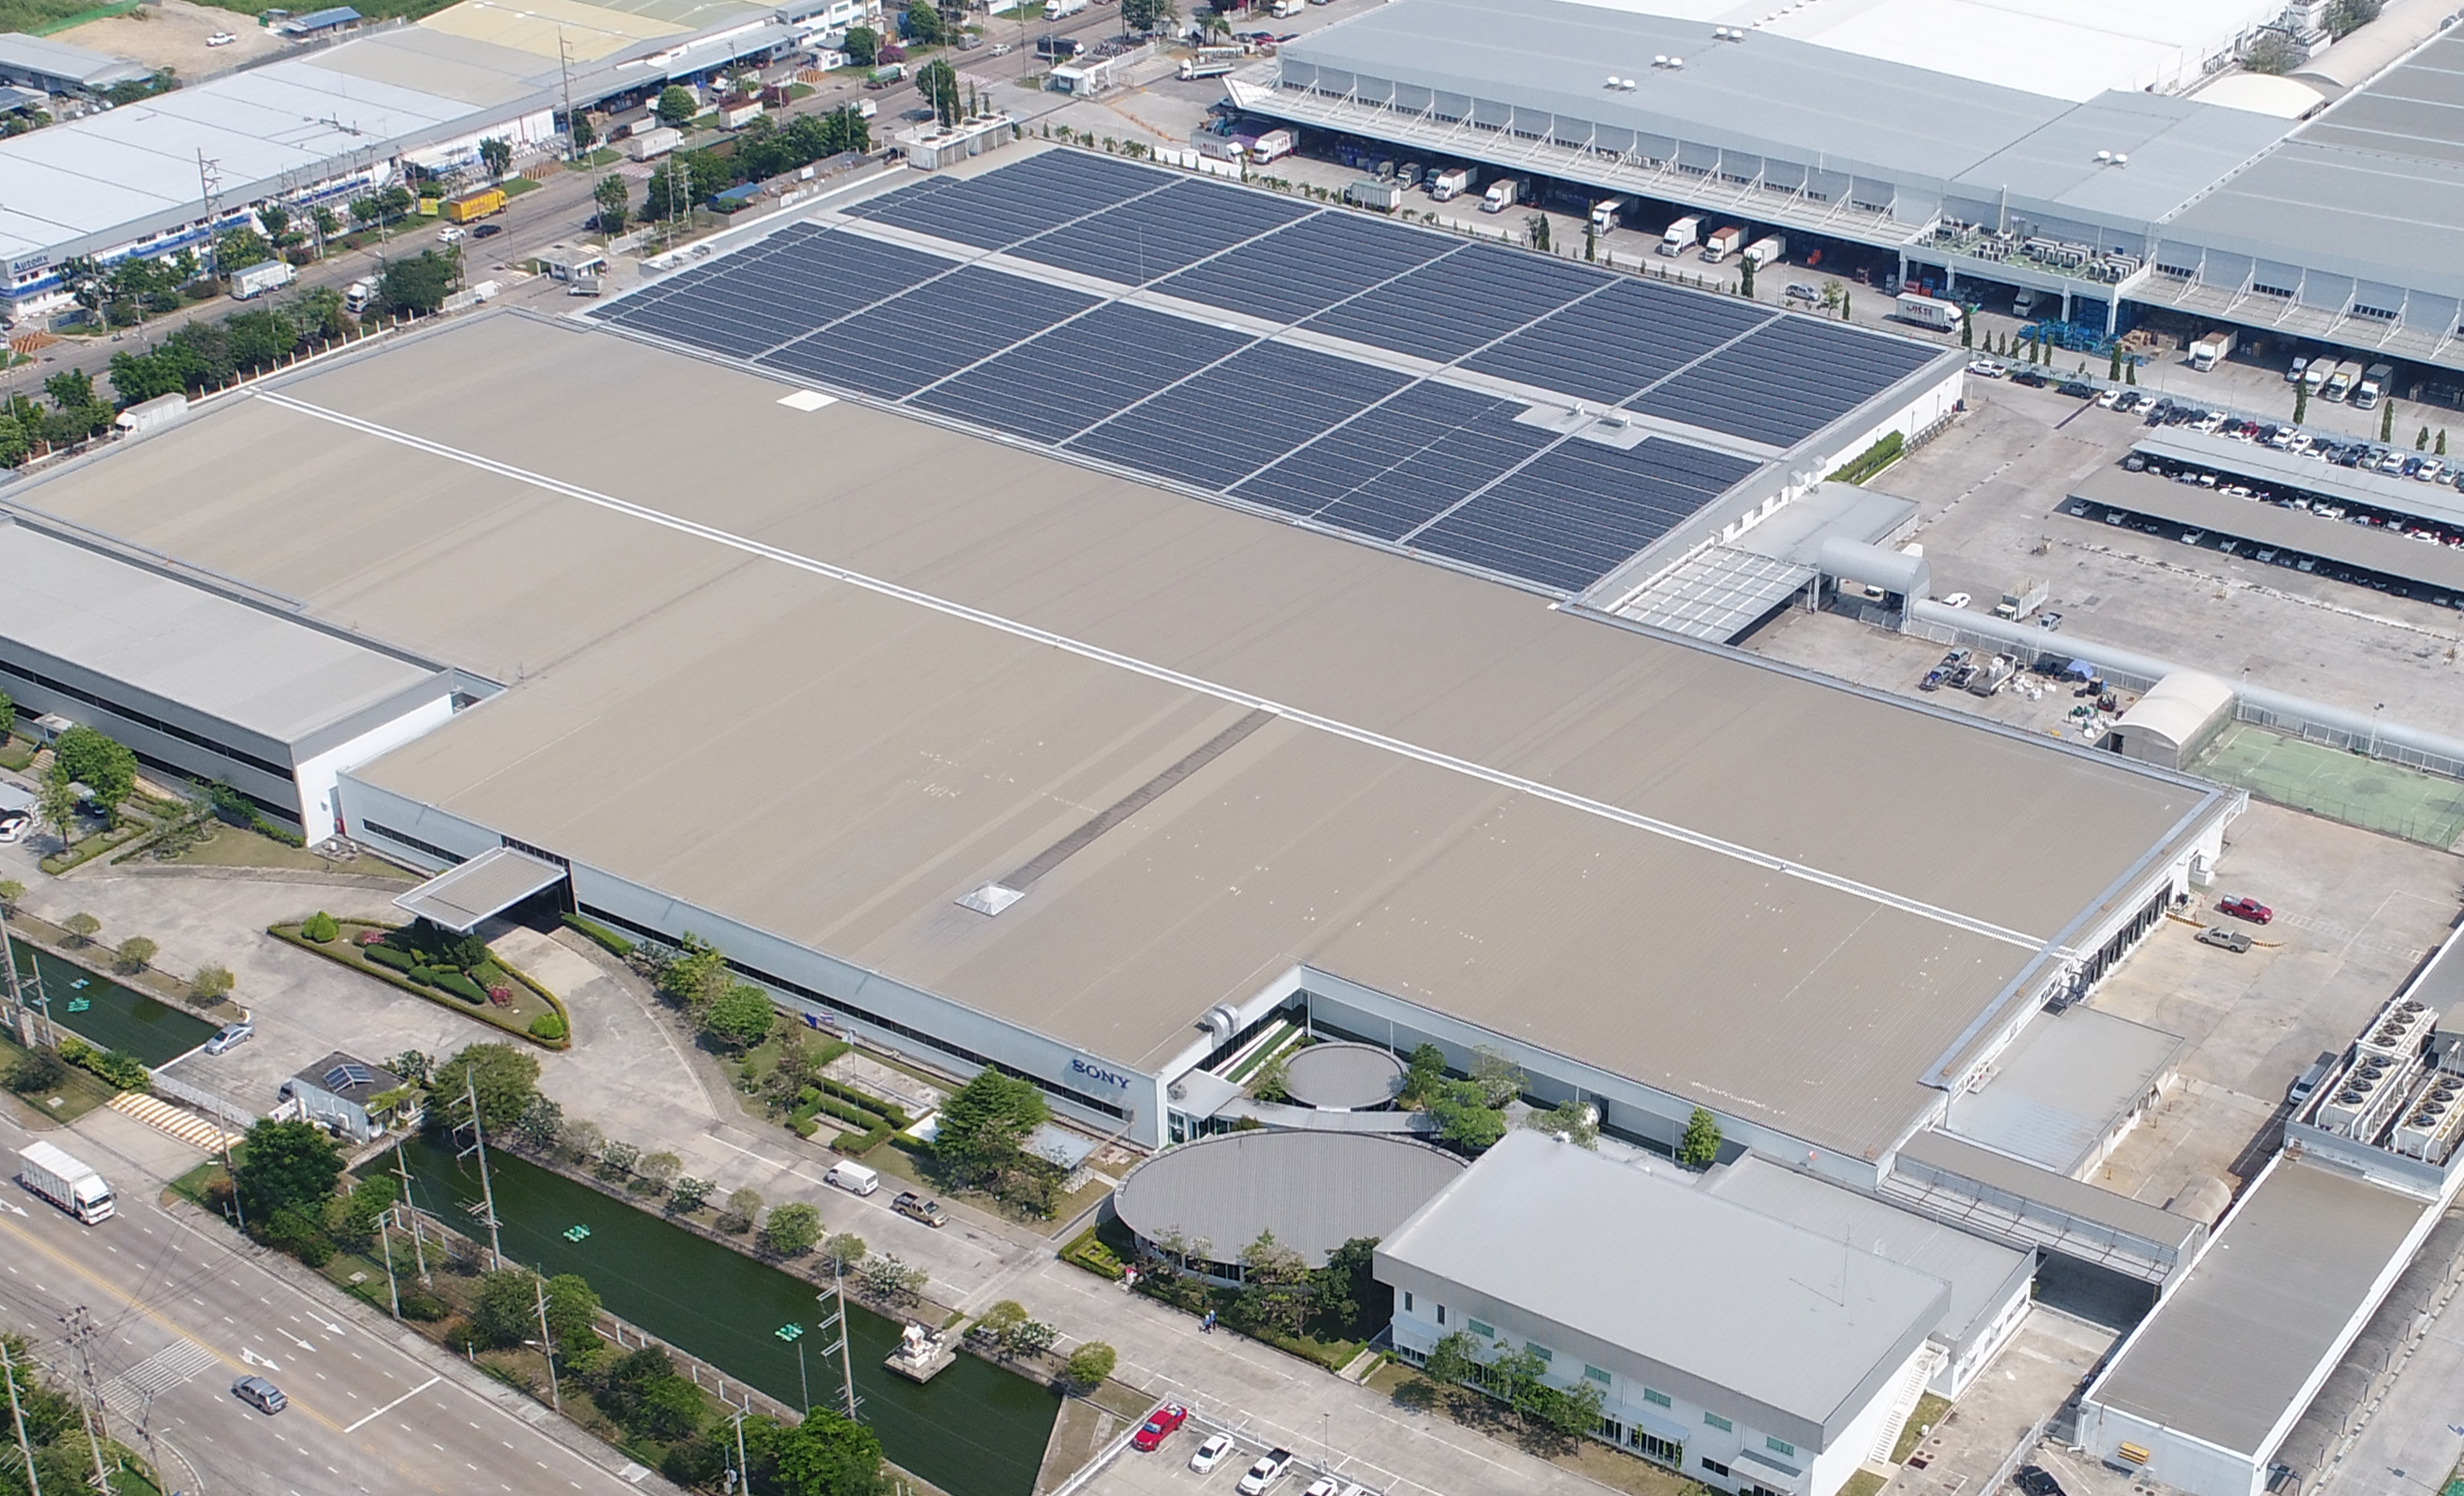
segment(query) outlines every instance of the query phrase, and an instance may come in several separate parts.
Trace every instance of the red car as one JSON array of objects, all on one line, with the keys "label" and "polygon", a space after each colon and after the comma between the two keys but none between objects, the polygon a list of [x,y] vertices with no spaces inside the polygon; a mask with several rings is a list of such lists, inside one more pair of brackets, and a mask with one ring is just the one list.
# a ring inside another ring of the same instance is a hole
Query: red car
[{"label": "red car", "polygon": [[2273,912],[2270,907],[2252,898],[2235,896],[2221,899],[2218,907],[2221,912],[2255,923],[2264,925],[2272,922]]},{"label": "red car", "polygon": [[1154,1451],[1169,1436],[1182,1426],[1188,1417],[1188,1410],[1179,1404],[1165,1404],[1157,1409],[1133,1436],[1133,1447],[1140,1451]]}]

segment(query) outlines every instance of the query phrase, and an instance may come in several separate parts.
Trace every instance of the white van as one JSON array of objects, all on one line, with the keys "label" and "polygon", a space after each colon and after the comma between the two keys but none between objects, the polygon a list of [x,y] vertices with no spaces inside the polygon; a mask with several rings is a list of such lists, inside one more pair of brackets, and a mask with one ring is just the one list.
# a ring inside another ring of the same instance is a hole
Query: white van
[{"label": "white van", "polygon": [[830,1184],[859,1195],[869,1195],[880,1188],[880,1177],[876,1170],[852,1161],[841,1160],[826,1172],[825,1179]]}]

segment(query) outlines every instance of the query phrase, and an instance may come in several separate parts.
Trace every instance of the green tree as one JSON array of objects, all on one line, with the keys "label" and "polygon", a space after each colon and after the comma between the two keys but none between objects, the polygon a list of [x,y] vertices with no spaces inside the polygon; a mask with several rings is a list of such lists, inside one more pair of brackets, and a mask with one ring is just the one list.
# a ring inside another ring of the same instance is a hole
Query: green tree
[{"label": "green tree", "polygon": [[500,1348],[515,1346],[539,1336],[539,1292],[535,1276],[527,1268],[504,1267],[483,1274],[470,1310],[470,1323],[487,1344]]},{"label": "green tree", "polygon": [[[2383,405],[2381,427],[2379,438],[2382,443],[2391,443],[2393,423],[2396,408],[2395,402],[2390,399]],[[2298,387],[2296,423],[2301,420],[2301,411],[2306,408],[2306,399],[2302,397],[2306,391],[2306,385]]]},{"label": "green tree", "polygon": [[458,1111],[465,1093],[475,1089],[480,1123],[489,1133],[511,1132],[532,1105],[540,1065],[536,1056],[503,1041],[472,1044],[435,1067],[429,1088],[443,1105],[429,1112],[445,1127],[444,1113]]},{"label": "green tree", "polygon": [[1751,300],[1755,294],[1756,262],[1750,256],[1740,260],[1740,276],[1739,290],[1742,297]]},{"label": "green tree", "polygon": [[611,236],[623,233],[627,218],[630,202],[629,190],[624,178],[612,173],[602,179],[593,190],[593,197],[598,207],[597,225],[601,233]]},{"label": "green tree", "polygon": [[1495,1353],[1487,1363],[1490,1386],[1500,1396],[1519,1413],[1528,1412],[1533,1400],[1532,1392],[1540,1387],[1549,1364],[1530,1346],[1515,1347],[1502,1340],[1493,1344]]},{"label": "green tree", "polygon": [[907,39],[920,47],[939,45],[947,39],[945,21],[933,0],[910,0],[901,18],[901,30]]},{"label": "green tree", "polygon": [[1172,0],[1121,0],[1120,14],[1125,30],[1140,33],[1151,33],[1170,27],[1178,19],[1178,13]]},{"label": "green tree", "polygon": [[662,124],[671,127],[681,126],[699,113],[699,104],[692,91],[678,84],[670,84],[659,95],[654,107],[656,115]]},{"label": "green tree", "polygon": [[2303,50],[2286,33],[2278,30],[2270,29],[2260,33],[2242,52],[2241,62],[2246,72],[2271,76],[2286,74],[2305,60]]},{"label": "green tree", "polygon": [[[2295,381],[2295,396],[2292,418],[2296,425],[2306,423],[2309,390],[2309,384],[2306,376]],[[2383,417],[2382,440],[2388,439],[2386,421]]]},{"label": "green tree", "polygon": [[866,1260],[869,1249],[864,1239],[853,1232],[840,1232],[825,1237],[820,1243],[818,1249],[820,1257],[832,1267],[834,1272],[843,1273],[859,1265]]},{"label": "green tree", "polygon": [[48,376],[42,384],[46,394],[60,410],[77,409],[95,403],[96,396],[91,376],[82,370],[69,369]]},{"label": "green tree", "polygon": [[1070,1355],[1066,1363],[1065,1373],[1067,1380],[1082,1391],[1090,1392],[1101,1384],[1111,1374],[1117,1364],[1117,1353],[1111,1345],[1099,1341],[1082,1343]]},{"label": "green tree", "polygon": [[1003,1343],[1010,1330],[1031,1318],[1023,1305],[1013,1300],[997,1301],[985,1309],[972,1328],[971,1332],[989,1339],[998,1345]]},{"label": "green tree", "polygon": [[326,1204],[333,1196],[344,1164],[340,1151],[320,1128],[304,1121],[261,1120],[251,1127],[232,1172],[233,1186],[251,1221],[269,1221],[277,1210],[297,1209],[321,1219]]},{"label": "green tree", "polygon": [[1242,1251],[1243,1284],[1235,1302],[1236,1316],[1246,1325],[1295,1335],[1306,1322],[1315,1305],[1318,1282],[1298,1252],[1280,1243],[1267,1229]]},{"label": "green tree", "polygon": [[796,1257],[811,1250],[822,1236],[822,1223],[819,1212],[814,1206],[803,1202],[788,1202],[773,1209],[763,1229],[764,1243],[770,1252],[781,1257]]},{"label": "green tree", "polygon": [[1330,1253],[1326,1266],[1317,1272],[1317,1308],[1327,1318],[1348,1327],[1383,1326],[1392,1319],[1392,1291],[1375,1278],[1375,1254],[1378,1238],[1353,1238]]},{"label": "green tree", "polygon": [[1465,1330],[1455,1330],[1441,1337],[1436,1342],[1424,1362],[1424,1370],[1434,1379],[1450,1384],[1467,1383],[1471,1380],[1480,1362],[1478,1357],[1479,1342]]},{"label": "green tree", "polygon": [[1502,1109],[1520,1096],[1527,1082],[1521,1066],[1483,1047],[1476,1051],[1470,1076],[1472,1083],[1479,1088],[1484,1104],[1493,1109]]},{"label": "green tree", "polygon": [[764,1209],[764,1198],[759,1191],[748,1186],[733,1191],[726,1198],[726,1220],[722,1222],[724,1229],[738,1234],[752,1231],[759,1224]]},{"label": "green tree", "polygon": [[215,242],[215,265],[223,276],[228,277],[239,270],[262,263],[275,257],[272,244],[254,229],[243,226],[227,231]]},{"label": "green tree", "polygon": [[704,1009],[700,1017],[703,1032],[722,1043],[739,1049],[757,1044],[768,1035],[777,1016],[766,992],[759,987],[741,983],[733,985]]},{"label": "green tree", "polygon": [[2443,458],[2448,455],[2447,443],[2448,439],[2448,432],[2444,427],[2437,431],[2433,451],[2435,455]]},{"label": "green tree", "polygon": [[2340,40],[2354,31],[2377,18],[2381,11],[2381,0],[2332,0],[2322,17],[2325,28],[2333,37]]},{"label": "green tree", "polygon": [[566,1135],[566,1128],[561,1105],[544,1094],[535,1092],[507,1135],[516,1146],[536,1154],[546,1154],[561,1144]]},{"label": "green tree", "polygon": [[[916,72],[915,84],[918,91],[933,108],[939,123],[946,126],[954,124],[962,117],[960,95],[955,71],[946,60],[937,58],[925,64]],[[931,8],[927,5],[923,7],[929,12]]]},{"label": "green tree", "polygon": [[668,959],[659,970],[658,984],[661,995],[695,1013],[728,990],[735,980],[722,951],[705,940],[687,931],[677,954]]},{"label": "green tree", "polygon": [[1533,1416],[1554,1432],[1571,1439],[1587,1436],[1598,1430],[1603,1415],[1605,1393],[1598,1383],[1585,1376],[1564,1390],[1543,1385],[1535,1387],[1535,1392],[1546,1395],[1534,1398]]},{"label": "green tree", "polygon": [[671,1214],[687,1215],[698,1210],[707,1202],[715,1188],[715,1181],[689,1175],[680,1175],[669,1193],[667,1208]]},{"label": "green tree", "polygon": [[300,933],[305,938],[320,944],[330,943],[340,936],[340,925],[329,913],[319,910],[303,923]]},{"label": "green tree", "polygon": [[353,1186],[344,1200],[339,1216],[338,1233],[356,1244],[365,1244],[376,1233],[380,1220],[398,1198],[400,1186],[394,1175],[373,1173]]},{"label": "green tree", "polygon": [[77,911],[68,916],[62,923],[62,928],[72,937],[72,943],[80,946],[89,945],[101,927],[101,922],[89,912]]},{"label": "green tree", "polygon": [[13,879],[0,880],[0,912],[14,916],[27,890],[23,882]]},{"label": "green tree", "polygon": [[1722,1132],[1716,1118],[1706,1109],[1699,1106],[1693,1109],[1677,1149],[1677,1160],[1690,1168],[1705,1169],[1717,1160],[1722,1143]]},{"label": "green tree", "polygon": [[545,1281],[546,1310],[549,1329],[558,1355],[572,1363],[583,1364],[595,1357],[601,1344],[595,1329],[601,1309],[601,1300],[585,1279],[577,1274],[560,1274]]},{"label": "green tree", "polygon": [[[868,1427],[819,1407],[792,1428],[766,1422],[758,1431],[757,1480],[761,1465],[768,1465],[768,1486],[781,1496],[874,1496],[883,1488],[882,1453],[878,1440]],[[753,1420],[746,1420],[748,1447],[756,1447],[757,1432]]]},{"label": "green tree", "polygon": [[1287,1101],[1289,1096],[1287,1061],[1284,1054],[1278,1053],[1265,1061],[1251,1075],[1248,1089],[1251,1097],[1261,1102],[1279,1103]]},{"label": "green tree", "polygon": [[2429,448],[2430,436],[2430,429],[2425,425],[2420,430],[2417,435],[2415,444],[2417,451],[2425,451]]},{"label": "green tree", "polygon": [[860,1287],[881,1300],[892,1304],[911,1304],[919,1300],[930,1280],[927,1270],[911,1266],[895,1254],[884,1254],[868,1258],[857,1267],[855,1275]]},{"label": "green tree", "polygon": [[2118,383],[2123,379],[2123,350],[2120,344],[2116,343],[2112,347],[2108,376],[2109,382]]},{"label": "green tree", "polygon": [[843,48],[852,64],[869,67],[875,64],[880,43],[878,33],[867,26],[852,26],[847,29],[843,41]]},{"label": "green tree", "polygon": [[92,727],[79,725],[63,731],[54,745],[55,766],[90,792],[96,803],[113,815],[134,792],[138,765],[133,751]]},{"label": "green tree", "polygon": [[416,256],[391,261],[379,279],[374,305],[384,315],[432,315],[438,311],[459,279],[458,256],[427,250]]},{"label": "green tree", "polygon": [[159,951],[156,942],[144,936],[131,936],[121,941],[115,950],[114,965],[120,971],[130,973],[142,972],[148,968]]},{"label": "green tree", "polygon": [[1551,252],[1550,222],[1544,214],[1534,213],[1526,218],[1527,238],[1530,248],[1538,253],[1547,254]]},{"label": "green tree", "polygon": [[637,1167],[640,1177],[651,1186],[653,1193],[662,1194],[667,1192],[681,1172],[682,1161],[676,1153],[667,1150],[657,1150],[644,1156]]},{"label": "green tree", "polygon": [[492,183],[499,181],[510,171],[514,150],[509,141],[499,137],[487,137],[479,143],[478,151],[483,166]]},{"label": "green tree", "polygon": [[1446,1062],[1442,1051],[1433,1044],[1423,1043],[1412,1050],[1408,1056],[1406,1073],[1397,1095],[1397,1101],[1409,1107],[1423,1106],[1444,1084]]},{"label": "green tree", "polygon": [[1505,1134],[1507,1124],[1502,1112],[1486,1105],[1480,1085],[1472,1081],[1447,1082],[1428,1102],[1426,1109],[1438,1125],[1440,1139],[1463,1151],[1476,1156],[1493,1145]]},{"label": "green tree", "polygon": [[1598,1137],[1597,1114],[1595,1108],[1578,1099],[1572,1099],[1550,1110],[1528,1113],[1524,1123],[1527,1128],[1551,1134],[1562,1134],[1569,1140],[1585,1149],[1596,1149]]},{"label": "green tree", "polygon": [[567,132],[573,148],[576,152],[590,150],[597,139],[596,130],[587,114],[577,112],[568,117],[566,123]]},{"label": "green tree", "polygon": [[983,1180],[1019,1160],[1025,1141],[1049,1119],[1049,1110],[1041,1093],[1030,1083],[987,1067],[946,1099],[935,1130],[935,1155],[964,1181]]}]

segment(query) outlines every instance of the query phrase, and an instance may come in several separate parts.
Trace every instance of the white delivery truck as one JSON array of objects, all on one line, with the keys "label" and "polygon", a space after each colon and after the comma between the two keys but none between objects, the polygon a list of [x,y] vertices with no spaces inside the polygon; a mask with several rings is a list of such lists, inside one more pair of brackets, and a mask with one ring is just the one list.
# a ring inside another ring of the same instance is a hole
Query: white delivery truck
[{"label": "white delivery truck", "polygon": [[1902,293],[1896,300],[1896,314],[1900,319],[1936,331],[1952,332],[1958,330],[1964,316],[1963,309],[1955,302],[1912,293]]},{"label": "white delivery truck", "polygon": [[1274,0],[1270,12],[1274,18],[1288,18],[1299,15],[1303,10],[1303,0]]},{"label": "white delivery truck", "polygon": [[17,1177],[27,1188],[91,1227],[116,1214],[112,1189],[96,1171],[52,1144],[37,1141],[20,1150],[21,1164]]},{"label": "white delivery truck", "polygon": [[2362,376],[2362,369],[2357,361],[2343,361],[2337,364],[2329,372],[2319,393],[2324,401],[2342,403]]},{"label": "white delivery truck", "polygon": [[2362,410],[2374,409],[2385,397],[2392,385],[2393,371],[2391,365],[2382,363],[2369,366],[2349,396],[2349,403]]},{"label": "white delivery truck", "polygon": [[1090,0],[1045,0],[1043,10],[1043,16],[1047,22],[1058,20],[1086,11],[1089,7]]},{"label": "white delivery truck", "polygon": [[1594,202],[1589,218],[1594,229],[1605,233],[1618,228],[1629,206],[1628,201],[1620,197],[1610,197]]},{"label": "white delivery truck", "polygon": [[1431,172],[1427,182],[1429,196],[1436,201],[1447,201],[1461,195],[1475,184],[1476,172],[1472,167],[1457,167]]},{"label": "white delivery truck", "polygon": [[367,279],[352,281],[346,288],[344,294],[344,309],[354,316],[366,312],[375,300],[377,285]]},{"label": "white delivery truck", "polygon": [[2211,330],[2190,345],[2189,354],[2190,366],[2196,371],[2210,371],[2230,355],[2234,346],[2233,334],[2228,330]]},{"label": "white delivery truck", "polygon": [[1405,192],[1399,183],[1373,178],[1363,178],[1351,183],[1344,189],[1343,201],[1351,206],[1391,212],[1400,206]]},{"label": "white delivery truck", "polygon": [[1285,128],[1267,130],[1258,137],[1252,148],[1252,160],[1259,165],[1267,164],[1293,153],[1298,145],[1296,136],[1292,130]]},{"label": "white delivery truck", "polygon": [[1662,256],[1677,257],[1696,243],[1700,234],[1702,219],[1698,216],[1688,215],[1680,218],[1669,225],[1657,251]]},{"label": "white delivery truck", "polygon": [[879,1173],[871,1168],[850,1160],[841,1160],[832,1166],[825,1175],[827,1183],[860,1195],[869,1195],[879,1190]]},{"label": "white delivery truck", "polygon": [[1184,81],[1229,76],[1235,69],[1236,64],[1229,60],[1210,60],[1194,57],[1182,59],[1178,65],[1177,78]]},{"label": "white delivery truck", "polygon": [[1759,269],[1779,261],[1786,256],[1787,242],[1783,235],[1772,234],[1754,241],[1742,252],[1742,258]]},{"label": "white delivery truck", "polygon": [[296,279],[292,265],[279,260],[268,260],[237,270],[230,277],[231,296],[237,300],[250,300],[290,283]]},{"label": "white delivery truck", "polygon": [[1717,263],[1737,253],[1744,246],[1746,231],[1742,227],[1727,226],[1716,231],[1705,239],[1701,258],[1707,263]]},{"label": "white delivery truck", "polygon": [[1490,184],[1484,197],[1483,212],[1502,212],[1523,201],[1528,196],[1528,187],[1524,179],[1510,177],[1502,177]]}]

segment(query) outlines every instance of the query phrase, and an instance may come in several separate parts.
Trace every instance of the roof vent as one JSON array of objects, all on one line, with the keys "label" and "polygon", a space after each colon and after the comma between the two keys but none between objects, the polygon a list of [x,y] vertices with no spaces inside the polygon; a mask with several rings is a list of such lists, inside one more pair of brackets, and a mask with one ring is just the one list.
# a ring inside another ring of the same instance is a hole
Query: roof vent
[{"label": "roof vent", "polygon": [[1670,59],[1666,55],[1656,55],[1653,59],[1654,66],[1663,68],[1669,65]]},{"label": "roof vent", "polygon": [[1667,67],[1672,70],[1682,69],[1684,65],[1683,57],[1672,56],[1667,59]]},{"label": "roof vent", "polygon": [[1622,81],[1621,86],[1622,91],[1635,91],[1639,86],[1638,81],[1635,78],[1629,77]]},{"label": "roof vent", "polygon": [[1617,89],[1622,86],[1620,80],[1617,76],[1612,75],[1607,78],[1604,86],[1610,89]]},{"label": "roof vent", "polygon": [[2129,157],[2124,153],[2116,153],[2113,157],[2112,164],[2117,167],[2126,167]]},{"label": "roof vent", "polygon": [[2109,164],[2114,160],[2112,151],[2100,149],[2096,154],[2096,160],[2101,165]]}]

